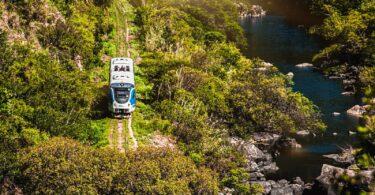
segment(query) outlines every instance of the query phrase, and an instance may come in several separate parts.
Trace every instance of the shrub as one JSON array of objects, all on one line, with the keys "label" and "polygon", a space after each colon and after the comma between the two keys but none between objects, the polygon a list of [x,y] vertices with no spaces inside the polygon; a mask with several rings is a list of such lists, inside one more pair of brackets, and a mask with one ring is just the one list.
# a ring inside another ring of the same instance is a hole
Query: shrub
[{"label": "shrub", "polygon": [[166,149],[148,148],[140,148],[139,151],[130,152],[124,155],[112,150],[104,149],[96,149],[83,145],[78,142],[65,138],[57,137],[49,140],[49,141],[23,151],[19,158],[21,174],[17,181],[23,189],[25,193],[40,193],[44,194],[57,193],[84,193],[95,194],[124,193],[159,194],[181,194],[204,193],[217,193],[218,189],[218,184],[215,175],[208,169],[202,167],[198,169],[193,162],[179,152]]}]

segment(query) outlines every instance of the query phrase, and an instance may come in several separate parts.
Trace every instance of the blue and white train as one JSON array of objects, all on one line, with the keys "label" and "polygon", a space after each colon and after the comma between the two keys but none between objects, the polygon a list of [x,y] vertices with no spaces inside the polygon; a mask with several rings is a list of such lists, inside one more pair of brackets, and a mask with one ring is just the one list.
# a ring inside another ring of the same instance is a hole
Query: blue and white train
[{"label": "blue and white train", "polygon": [[133,60],[129,58],[114,58],[111,60],[110,73],[110,79],[109,100],[110,98],[109,105],[109,109],[113,116],[118,117],[129,117],[134,111],[136,107],[135,79],[134,72]]}]

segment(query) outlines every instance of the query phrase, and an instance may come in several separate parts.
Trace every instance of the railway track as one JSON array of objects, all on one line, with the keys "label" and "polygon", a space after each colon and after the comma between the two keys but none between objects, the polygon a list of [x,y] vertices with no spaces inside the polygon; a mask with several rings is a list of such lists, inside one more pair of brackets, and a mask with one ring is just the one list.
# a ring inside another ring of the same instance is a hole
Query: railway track
[{"label": "railway track", "polygon": [[123,153],[128,149],[136,150],[138,147],[138,142],[134,134],[132,127],[132,119],[133,118],[130,117],[123,119],[113,119],[111,122],[111,127],[109,135],[109,143],[110,147],[118,150],[118,151]]}]

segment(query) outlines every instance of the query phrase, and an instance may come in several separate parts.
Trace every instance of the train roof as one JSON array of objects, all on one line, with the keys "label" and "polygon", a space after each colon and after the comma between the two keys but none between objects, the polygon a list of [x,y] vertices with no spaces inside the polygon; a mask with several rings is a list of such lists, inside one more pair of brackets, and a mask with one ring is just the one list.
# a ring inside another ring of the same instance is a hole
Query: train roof
[{"label": "train roof", "polygon": [[114,58],[111,60],[110,73],[110,83],[126,83],[134,85],[135,84],[134,77],[134,69],[133,60],[130,58]]}]

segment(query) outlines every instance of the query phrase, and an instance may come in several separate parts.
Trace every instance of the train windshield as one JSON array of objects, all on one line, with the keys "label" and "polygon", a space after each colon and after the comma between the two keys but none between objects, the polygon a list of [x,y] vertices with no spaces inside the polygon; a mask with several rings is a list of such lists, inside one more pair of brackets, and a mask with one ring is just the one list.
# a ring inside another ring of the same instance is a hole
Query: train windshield
[{"label": "train windshield", "polygon": [[121,104],[124,103],[128,102],[130,95],[130,90],[127,88],[115,88],[115,96],[116,102],[121,103]]}]

